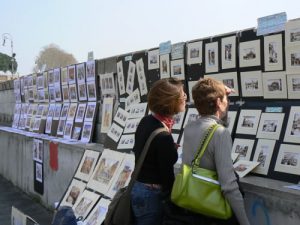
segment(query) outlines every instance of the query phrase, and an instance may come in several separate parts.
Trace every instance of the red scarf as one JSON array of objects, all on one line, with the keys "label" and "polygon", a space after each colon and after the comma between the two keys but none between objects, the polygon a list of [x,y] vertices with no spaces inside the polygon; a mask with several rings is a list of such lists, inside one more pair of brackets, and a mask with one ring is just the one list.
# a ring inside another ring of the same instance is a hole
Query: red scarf
[{"label": "red scarf", "polygon": [[171,133],[172,127],[174,123],[174,121],[172,117],[163,116],[158,114],[154,114],[153,116],[161,122],[166,125],[169,130],[170,134]]}]

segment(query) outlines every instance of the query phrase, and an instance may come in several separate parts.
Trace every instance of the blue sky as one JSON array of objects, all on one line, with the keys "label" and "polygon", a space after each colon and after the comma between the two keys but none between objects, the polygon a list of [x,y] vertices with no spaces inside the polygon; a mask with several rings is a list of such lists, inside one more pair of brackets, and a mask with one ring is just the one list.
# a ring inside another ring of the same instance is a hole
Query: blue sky
[{"label": "blue sky", "polygon": [[[191,0],[93,0],[39,0],[1,0],[0,7],[0,36],[4,33],[10,33],[13,38],[14,50],[18,64],[18,74],[23,75],[31,74],[35,60],[41,50],[49,44],[54,43],[67,52],[72,54],[80,62],[86,61],[88,52],[93,50],[95,59],[99,59],[145,49],[156,47],[162,42],[170,40],[174,43],[216,35],[257,26],[257,18],[286,11],[288,19],[300,18],[300,5],[299,0],[254,0],[250,1],[236,0],[223,0],[213,1]],[[2,47],[2,35],[0,51],[10,55],[10,42]]]}]

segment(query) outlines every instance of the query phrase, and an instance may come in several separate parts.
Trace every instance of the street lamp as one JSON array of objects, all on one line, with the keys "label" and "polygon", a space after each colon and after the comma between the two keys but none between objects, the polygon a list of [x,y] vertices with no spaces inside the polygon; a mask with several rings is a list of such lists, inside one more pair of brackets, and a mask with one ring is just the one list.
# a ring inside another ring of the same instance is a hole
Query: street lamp
[{"label": "street lamp", "polygon": [[11,71],[13,77],[14,70],[13,66],[14,62],[14,58],[15,54],[13,52],[13,38],[11,34],[9,33],[3,33],[2,36],[3,41],[2,45],[5,46],[6,40],[10,40],[11,44]]}]

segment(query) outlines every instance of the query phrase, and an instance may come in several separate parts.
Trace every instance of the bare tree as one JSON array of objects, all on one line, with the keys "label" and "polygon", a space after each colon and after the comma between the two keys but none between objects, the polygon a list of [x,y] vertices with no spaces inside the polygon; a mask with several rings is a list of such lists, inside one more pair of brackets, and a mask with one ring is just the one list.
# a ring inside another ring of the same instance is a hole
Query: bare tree
[{"label": "bare tree", "polygon": [[49,44],[51,45],[46,46],[40,51],[38,56],[36,57],[35,66],[33,69],[33,72],[38,72],[42,70],[44,64],[46,67],[43,69],[47,70],[60,67],[65,67],[65,66],[77,63],[77,61],[72,54],[67,53],[58,46],[54,44]]}]

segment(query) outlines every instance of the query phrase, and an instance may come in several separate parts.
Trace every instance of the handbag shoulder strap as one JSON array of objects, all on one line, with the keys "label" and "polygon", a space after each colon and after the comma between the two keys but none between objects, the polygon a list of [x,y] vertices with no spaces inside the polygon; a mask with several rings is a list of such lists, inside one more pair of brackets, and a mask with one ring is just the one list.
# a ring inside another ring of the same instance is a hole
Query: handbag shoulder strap
[{"label": "handbag shoulder strap", "polygon": [[201,143],[198,149],[196,156],[193,161],[192,164],[193,165],[198,165],[200,164],[200,160],[202,157],[204,153],[207,148],[207,147],[215,132],[218,127],[220,127],[222,126],[218,124],[214,124],[210,126],[207,131],[206,134],[201,142]]},{"label": "handbag shoulder strap", "polygon": [[150,145],[153,139],[160,133],[164,131],[167,131],[165,127],[161,128],[158,128],[152,132],[150,136],[149,137],[146,142],[139,158],[135,166],[134,172],[132,174],[130,182],[127,189],[131,189],[139,173],[145,158],[146,158],[147,153]]}]

